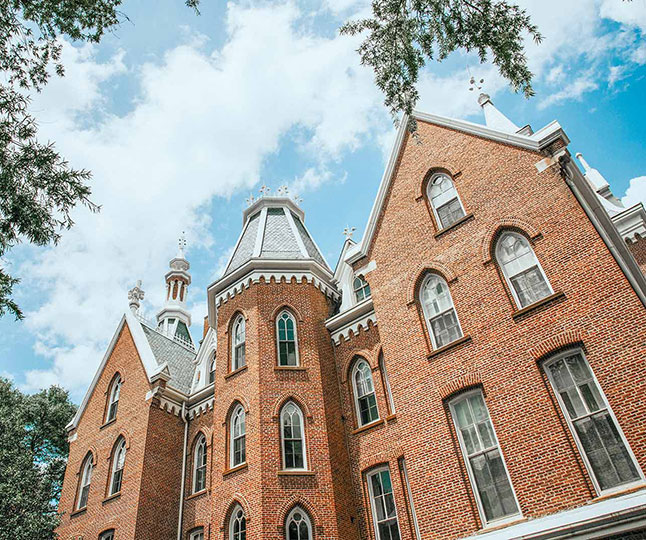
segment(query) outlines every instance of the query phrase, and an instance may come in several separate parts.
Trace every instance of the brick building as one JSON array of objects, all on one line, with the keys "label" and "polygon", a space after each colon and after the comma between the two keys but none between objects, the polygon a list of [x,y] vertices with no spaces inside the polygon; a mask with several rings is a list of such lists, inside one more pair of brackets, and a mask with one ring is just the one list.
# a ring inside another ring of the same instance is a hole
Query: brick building
[{"label": "brick building", "polygon": [[568,152],[569,139],[556,121],[535,132],[528,126],[519,129],[481,94],[486,126],[416,112],[417,141],[401,127],[361,242],[348,238],[333,272],[305,227],[305,215],[295,202],[284,195],[262,197],[244,210],[243,229],[223,276],[207,288],[208,313],[199,347],[192,342],[186,299],[191,278],[182,242],[166,276],[167,299],[154,324],[137,315],[143,295],[140,284],[129,292],[130,303],[75,418],[69,423],[70,453],[60,505],[62,539],[311,540],[642,538],[646,536],[646,277],[646,214],[641,204],[625,210],[601,175],[579,155],[583,173]]}]

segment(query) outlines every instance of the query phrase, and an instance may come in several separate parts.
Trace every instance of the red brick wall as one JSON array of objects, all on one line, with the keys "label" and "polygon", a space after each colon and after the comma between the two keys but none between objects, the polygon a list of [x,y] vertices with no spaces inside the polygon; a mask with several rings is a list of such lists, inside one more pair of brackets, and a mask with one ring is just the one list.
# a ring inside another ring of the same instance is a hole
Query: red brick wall
[{"label": "red brick wall", "polygon": [[[407,140],[382,212],[369,256],[357,263],[357,267],[376,260],[376,268],[366,276],[372,290],[382,344],[397,410],[397,421],[356,436],[357,460],[360,464],[378,449],[405,455],[416,508],[423,538],[454,538],[474,533],[481,524],[443,400],[453,390],[475,384],[481,385],[524,517],[535,517],[585,503],[593,497],[591,483],[532,351],[544,342],[568,342],[562,335],[577,336],[642,468],[646,465],[646,417],[641,397],[646,391],[644,359],[646,353],[644,308],[554,166],[539,174],[534,164],[544,157],[538,154],[423,123],[418,124],[422,145]],[[555,291],[566,295],[521,317],[513,317],[516,310],[494,262],[486,262],[490,239],[501,224],[517,224],[533,237],[532,245]],[[449,286],[464,333],[472,339],[431,358],[424,322],[410,294],[426,266],[456,276]],[[467,212],[475,217],[439,237],[422,192],[423,177],[435,166],[450,170]]]},{"label": "red brick wall", "polygon": [[628,245],[630,250],[635,258],[641,269],[642,273],[646,274],[646,238],[639,238]]}]

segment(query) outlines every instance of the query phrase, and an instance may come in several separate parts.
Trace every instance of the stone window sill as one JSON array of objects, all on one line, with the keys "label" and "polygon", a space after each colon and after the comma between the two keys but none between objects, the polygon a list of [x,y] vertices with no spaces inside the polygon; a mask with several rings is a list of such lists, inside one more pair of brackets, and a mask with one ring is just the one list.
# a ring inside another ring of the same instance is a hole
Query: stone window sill
[{"label": "stone window sill", "polygon": [[116,416],[115,418],[101,425],[99,429],[102,430],[107,427],[115,423],[117,419]]},{"label": "stone window sill", "polygon": [[274,366],[274,371],[285,371],[290,372],[288,371],[302,372],[307,370],[304,366],[283,366],[278,365]]},{"label": "stone window sill", "polygon": [[84,507],[79,509],[78,509],[70,513],[70,518],[72,518],[85,514],[87,510],[87,506]]},{"label": "stone window sill", "polygon": [[370,423],[355,429],[352,433],[354,435],[370,430],[378,426],[380,426],[384,424],[384,420],[383,419],[379,419]]},{"label": "stone window sill", "polygon": [[594,502],[597,502],[638,491],[646,488],[646,481],[642,480],[638,480],[638,481],[623,485],[603,492],[593,499]]},{"label": "stone window sill", "polygon": [[557,292],[534,303],[526,307],[516,311],[512,314],[512,318],[516,320],[542,307],[555,302],[562,299],[567,298],[563,292]]},{"label": "stone window sill", "polygon": [[449,226],[442,229],[437,232],[434,236],[435,239],[438,239],[446,234],[451,231],[457,228],[461,225],[475,218],[472,212],[464,216]]},{"label": "stone window sill", "polygon": [[468,335],[461,338],[450,343],[438,349],[432,351],[427,357],[429,360],[434,358],[461,345],[466,344],[472,341],[472,338]]},{"label": "stone window sill", "polygon": [[121,494],[121,492],[118,492],[104,499],[102,502],[104,505],[117,499],[120,498]]},{"label": "stone window sill", "polygon": [[391,414],[385,417],[385,419],[387,423],[396,422],[397,418],[396,412]]},{"label": "stone window sill", "polygon": [[225,380],[233,377],[247,370],[247,365],[246,365],[228,373],[224,376]]},{"label": "stone window sill", "polygon": [[315,476],[315,472],[314,471],[304,470],[281,470],[277,472],[278,476]]},{"label": "stone window sill", "polygon": [[225,477],[240,471],[245,470],[248,468],[248,464],[246,462],[242,464],[232,468],[223,471],[223,477]]},{"label": "stone window sill", "polygon": [[193,493],[185,498],[187,501],[192,499],[196,499],[201,497],[207,494],[207,490],[206,488],[197,492]]}]

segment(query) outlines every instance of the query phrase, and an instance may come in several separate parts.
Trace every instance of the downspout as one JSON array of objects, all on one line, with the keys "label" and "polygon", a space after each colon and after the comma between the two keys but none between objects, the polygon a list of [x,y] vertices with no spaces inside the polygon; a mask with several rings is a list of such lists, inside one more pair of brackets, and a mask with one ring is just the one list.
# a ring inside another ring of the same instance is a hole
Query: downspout
[{"label": "downspout", "polygon": [[182,404],[181,416],[184,423],[184,434],[183,453],[181,479],[181,487],[179,501],[179,514],[178,519],[177,540],[182,540],[182,534],[183,509],[184,501],[185,484],[186,470],[187,449],[188,433],[188,422],[185,401]]},{"label": "downspout", "polygon": [[[564,175],[565,181],[606,245],[643,305],[646,307],[646,297],[642,288],[635,278],[631,270],[626,264],[624,259],[600,222],[592,206],[587,202],[571,177],[571,173],[568,169],[568,165],[572,165],[569,157],[561,156],[559,159]],[[603,212],[606,211],[595,201],[598,207],[596,210]]]}]

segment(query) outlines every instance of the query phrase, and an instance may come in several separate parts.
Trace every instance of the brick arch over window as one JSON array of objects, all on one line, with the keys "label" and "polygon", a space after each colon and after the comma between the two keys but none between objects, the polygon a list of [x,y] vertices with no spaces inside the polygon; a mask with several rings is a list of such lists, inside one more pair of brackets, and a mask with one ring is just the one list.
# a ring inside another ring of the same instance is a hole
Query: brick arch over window
[{"label": "brick arch over window", "polygon": [[416,198],[420,199],[422,198],[426,199],[426,196],[428,183],[433,175],[437,173],[441,173],[446,174],[454,181],[456,177],[459,177],[461,173],[460,171],[452,170],[450,165],[447,163],[439,163],[434,166],[428,169],[422,180],[419,185],[419,191]]},{"label": "brick arch over window", "polygon": [[476,387],[481,387],[483,386],[481,374],[477,372],[470,372],[472,373],[467,373],[455,378],[448,383],[439,388],[438,392],[442,400],[445,401],[464,391],[467,391]]},{"label": "brick arch over window", "polygon": [[428,262],[418,265],[414,271],[410,273],[408,280],[409,285],[408,288],[406,300],[407,305],[412,305],[416,303],[421,285],[428,274],[436,274],[440,276],[449,284],[457,280],[457,275],[452,267],[437,261],[432,262]]},{"label": "brick arch over window", "polygon": [[315,506],[302,496],[294,495],[283,504],[278,514],[280,517],[281,529],[284,534],[285,532],[286,519],[294,508],[299,507],[303,509],[307,513],[311,523],[314,537],[316,538],[317,534],[317,530],[320,526],[321,522],[317,514]]},{"label": "brick arch over window", "polygon": [[577,345],[582,346],[587,334],[585,331],[578,329],[564,332],[544,340],[528,351],[530,355],[534,360],[539,361],[545,357],[552,355],[563,350]]},{"label": "brick arch over window", "polygon": [[245,325],[249,322],[249,317],[245,311],[239,308],[237,308],[230,317],[228,323],[226,327],[226,333],[230,335],[232,331],[233,326],[237,320],[239,316],[242,316],[245,321]]},{"label": "brick arch over window", "polygon": [[294,393],[284,393],[275,403],[272,417],[274,420],[278,420],[281,411],[284,405],[290,401],[292,401],[297,404],[303,413],[308,419],[309,421],[313,421],[313,417],[310,409],[307,405],[305,400],[298,394]]},{"label": "brick arch over window", "polygon": [[249,415],[250,409],[248,402],[245,398],[239,395],[233,397],[230,405],[227,410],[225,417],[223,421],[223,425],[227,425],[232,413],[239,404],[244,408],[245,415]]},{"label": "brick arch over window", "polygon": [[354,351],[345,358],[342,365],[342,378],[341,382],[346,383],[350,378],[350,373],[357,361],[361,359],[367,362],[373,372],[378,368],[378,355],[373,351],[364,349],[360,350]]},{"label": "brick arch over window", "polygon": [[500,234],[505,230],[511,230],[524,235],[531,241],[535,240],[542,236],[540,229],[533,223],[516,217],[510,217],[499,220],[489,227],[487,232],[482,239],[481,248],[481,255],[483,264],[487,264],[495,259],[495,247],[496,241]]},{"label": "brick arch over window", "polygon": [[98,462],[98,452],[95,446],[91,445],[88,449],[88,451],[84,454],[83,458],[80,463],[76,474],[79,476],[82,472],[84,466],[89,455],[91,458],[92,466],[95,467]]},{"label": "brick arch over window", "polygon": [[298,323],[302,323],[303,319],[300,312],[292,305],[287,303],[283,303],[276,308],[273,312],[271,318],[274,322],[282,311],[286,310],[292,314]]},{"label": "brick arch over window", "polygon": [[228,538],[229,522],[233,510],[239,505],[241,506],[245,514],[245,518],[247,523],[251,521],[252,517],[247,499],[240,493],[235,493],[228,503],[225,507],[226,509],[222,517],[220,531],[224,533],[226,538]]}]

